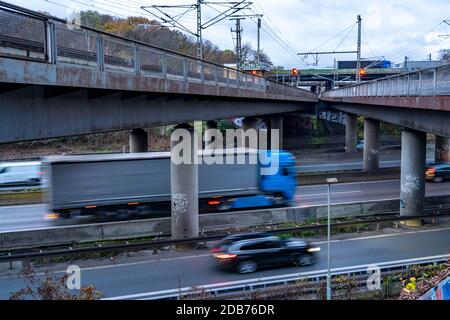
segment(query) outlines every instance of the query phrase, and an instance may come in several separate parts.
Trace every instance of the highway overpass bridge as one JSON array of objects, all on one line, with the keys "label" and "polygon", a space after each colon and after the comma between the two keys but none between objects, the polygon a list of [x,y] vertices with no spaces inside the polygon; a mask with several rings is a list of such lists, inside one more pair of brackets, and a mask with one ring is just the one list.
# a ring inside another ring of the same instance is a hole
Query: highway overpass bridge
[{"label": "highway overpass bridge", "polygon": [[346,112],[346,152],[356,152],[357,134],[357,115],[365,116],[364,131],[364,170],[376,170],[379,166],[379,156],[378,143],[380,120],[397,125],[402,127],[401,184],[400,211],[404,215],[422,214],[423,209],[425,189],[426,147],[426,133],[436,134],[436,162],[450,162],[450,65],[445,65],[440,67],[422,70],[362,83],[326,92],[321,95],[321,103],[326,107],[334,108]]},{"label": "highway overpass bridge", "polygon": [[[213,120],[236,117],[279,114],[295,111],[314,113],[318,97],[310,92],[177,53],[82,26],[69,25],[64,21],[15,6],[0,1],[0,82],[1,86],[0,93],[0,143],[132,129],[189,122],[197,120]],[[138,145],[143,132],[136,129],[133,133]]]},{"label": "highway overpass bridge", "polygon": [[[273,115],[273,128],[283,128],[282,114],[297,111],[314,113],[319,97],[310,92],[166,50],[85,27],[75,28],[64,21],[11,5],[0,1],[0,99],[0,143],[133,129],[130,136],[131,151],[145,151],[142,128],[160,125],[176,124],[199,120],[207,121],[235,117],[248,117],[248,126],[254,124],[252,116]],[[346,131],[347,152],[356,151],[357,133],[357,115],[365,116],[364,170],[375,170],[379,168],[378,141],[380,120],[404,127],[402,141],[401,214],[411,216],[423,214],[425,175],[425,132],[438,135],[438,160],[450,161],[450,93],[450,66],[441,67],[393,76],[326,92],[320,97],[320,104],[347,112]]]}]

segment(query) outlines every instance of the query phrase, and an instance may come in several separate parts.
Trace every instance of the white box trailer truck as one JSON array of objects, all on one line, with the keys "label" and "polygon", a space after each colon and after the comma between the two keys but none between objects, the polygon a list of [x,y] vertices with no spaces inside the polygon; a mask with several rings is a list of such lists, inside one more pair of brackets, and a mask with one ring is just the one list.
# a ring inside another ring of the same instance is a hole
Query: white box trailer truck
[{"label": "white box trailer truck", "polygon": [[[146,153],[112,154],[69,156],[50,156],[42,159],[44,177],[47,183],[46,196],[47,218],[74,218],[82,216],[111,217],[119,219],[150,215],[157,216],[165,216],[170,215],[171,188],[170,183],[170,152],[152,152]],[[274,176],[261,176],[260,163],[249,164],[250,153],[244,152],[245,164],[237,164],[238,154],[234,154],[234,164],[199,164],[198,170],[200,211],[213,211],[255,207],[286,203],[292,199],[296,183],[293,167],[295,163],[291,154],[285,153],[288,157],[286,161],[280,161],[280,172]]]}]

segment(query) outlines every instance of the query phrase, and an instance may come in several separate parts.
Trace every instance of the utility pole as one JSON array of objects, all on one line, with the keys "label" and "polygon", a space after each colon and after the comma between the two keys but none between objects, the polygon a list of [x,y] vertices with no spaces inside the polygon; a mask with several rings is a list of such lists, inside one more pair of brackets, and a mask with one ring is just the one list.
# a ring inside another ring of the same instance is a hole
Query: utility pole
[{"label": "utility pole", "polygon": [[197,10],[197,58],[201,60],[203,59],[203,50],[202,31],[202,21],[201,8],[202,0],[197,0],[197,6],[196,4]]},{"label": "utility pole", "polygon": [[235,20],[236,22],[236,28],[235,30],[231,29],[231,33],[232,32],[236,33],[235,41],[236,41],[235,53],[236,51],[236,67],[239,71],[241,69],[242,57],[242,42],[241,44],[242,38],[242,34],[243,30],[241,27],[240,21],[246,18],[237,17],[229,20]]},{"label": "utility pole", "polygon": [[[177,28],[197,38],[197,59],[203,59],[203,49],[202,30],[206,29],[242,10],[247,9],[252,3],[246,0],[240,0],[233,2],[214,1],[196,0],[195,4],[175,5],[161,5],[141,6],[141,9],[158,19],[162,23],[172,27]],[[215,5],[223,7],[227,7],[223,11],[217,10],[218,14],[204,23],[202,20],[202,10],[201,8],[203,4],[207,4],[209,6]],[[187,14],[196,10],[196,30],[195,32],[180,22],[180,19]],[[182,12],[174,15],[167,10],[179,9]]]},{"label": "utility pole", "polygon": [[260,67],[261,67],[260,50],[260,35],[261,23],[261,19],[262,18],[258,17],[257,24],[257,62]]},{"label": "utility pole", "polygon": [[247,18],[258,18],[257,23],[257,45],[256,62],[259,67],[261,62],[260,59],[260,38],[261,18],[264,16],[261,14],[254,14],[250,15],[237,15],[231,16],[231,20],[236,21],[236,30],[231,29],[231,33],[236,33],[236,36],[232,39],[236,41],[236,61],[237,69],[240,69],[242,66],[242,37],[243,29],[241,26],[240,20],[243,20]]},{"label": "utility pole", "polygon": [[361,70],[361,22],[362,20],[360,15],[357,16],[358,30],[357,49],[357,56],[356,75],[356,82],[359,83],[360,83],[361,79],[360,68]]},{"label": "utility pole", "polygon": [[333,88],[334,90],[337,86],[336,85],[337,80],[338,82],[337,66],[337,61],[335,57],[333,67]]}]

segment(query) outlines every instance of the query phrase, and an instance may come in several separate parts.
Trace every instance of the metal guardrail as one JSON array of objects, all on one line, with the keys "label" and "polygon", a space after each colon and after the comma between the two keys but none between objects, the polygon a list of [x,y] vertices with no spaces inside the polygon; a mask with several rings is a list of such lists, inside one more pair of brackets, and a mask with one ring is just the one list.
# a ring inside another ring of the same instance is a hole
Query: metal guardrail
[{"label": "metal guardrail", "polygon": [[[318,282],[326,278],[327,274],[327,269],[314,271],[297,273],[251,279],[196,286],[194,289],[199,291],[203,290],[214,297],[229,293],[247,292],[282,285],[293,284],[301,280],[308,279],[313,279]],[[449,260],[449,255],[434,256],[385,262],[376,263],[347,267],[335,268],[330,271],[331,276],[346,275],[350,277],[355,275],[368,274],[368,268],[375,265],[380,268],[380,272],[384,273],[396,270],[404,270],[413,265],[423,265],[443,262]],[[134,299],[138,300],[181,299],[195,293],[192,287],[186,287],[182,288],[150,292],[112,297],[101,299],[104,300],[127,300]]]},{"label": "metal guardrail", "polygon": [[[0,254],[0,262],[5,262],[16,261],[26,259],[34,259],[54,257],[58,257],[66,255],[95,253],[134,250],[142,249],[157,248],[163,246],[191,243],[204,243],[206,246],[206,241],[212,241],[221,240],[230,233],[221,233],[223,234],[205,235],[199,237],[182,239],[168,239],[158,240],[158,238],[171,236],[166,234],[160,234],[152,240],[143,241],[132,243],[127,242],[109,245],[101,245],[96,243],[89,247],[75,248],[69,247],[66,249],[56,249],[52,248],[46,249],[35,247],[28,250],[2,251]],[[441,213],[427,214],[410,217],[396,215],[394,216],[386,214],[369,216],[356,217],[350,221],[340,221],[338,217],[335,222],[331,223],[331,228],[354,226],[362,224],[378,224],[384,222],[404,221],[418,219],[437,218],[450,216],[450,211],[448,207],[443,208],[439,206],[432,210]],[[275,234],[306,231],[323,229],[327,228],[327,224],[315,224],[296,227],[272,229],[268,232]]]},{"label": "metal guardrail", "polygon": [[139,76],[175,80],[191,83],[207,84],[212,86],[242,89],[300,97],[308,91],[275,82],[234,69],[226,67],[172,51],[84,26],[78,26],[61,19],[45,15],[7,3],[0,1],[0,56],[14,58],[24,59],[52,64],[68,64],[110,71],[133,73]]},{"label": "metal guardrail", "polygon": [[446,64],[441,66],[419,70],[414,72],[404,73],[349,86],[342,88],[332,90],[322,93],[322,97],[329,97],[333,98],[344,97],[390,97],[429,96],[450,95],[450,64]]}]

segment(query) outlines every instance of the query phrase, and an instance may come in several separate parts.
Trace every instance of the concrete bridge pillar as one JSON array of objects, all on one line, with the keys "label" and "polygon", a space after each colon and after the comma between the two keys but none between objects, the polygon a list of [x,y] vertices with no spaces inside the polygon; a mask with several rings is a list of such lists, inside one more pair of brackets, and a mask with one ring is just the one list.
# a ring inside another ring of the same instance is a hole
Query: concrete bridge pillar
[{"label": "concrete bridge pillar", "polygon": [[[197,156],[197,138],[193,127],[188,125],[180,125],[175,127],[171,135],[171,167],[170,171],[171,175],[171,227],[172,239],[181,239],[194,237],[198,237],[199,231],[199,221],[198,214],[199,210],[198,199],[198,163],[194,160]],[[198,244],[184,244],[174,246],[178,249],[191,249]]]},{"label": "concrete bridge pillar", "polygon": [[440,136],[436,135],[435,150],[435,161],[438,162],[450,162],[450,138]]},{"label": "concrete bridge pillar", "polygon": [[379,135],[380,121],[374,119],[366,118],[364,121],[364,140],[363,161],[363,165],[364,171],[375,170],[379,169]]},{"label": "concrete bridge pillar", "polygon": [[247,117],[243,119],[242,123],[242,127],[244,130],[253,129],[257,130],[257,118],[253,117]]},{"label": "concrete bridge pillar", "polygon": [[129,148],[131,153],[142,152],[148,152],[148,139],[147,132],[143,129],[131,129],[129,133]]},{"label": "concrete bridge pillar", "polygon": [[349,153],[353,153],[357,152],[357,138],[358,132],[357,119],[357,115],[349,113],[346,113],[346,133],[345,140],[346,152]]},{"label": "concrete bridge pillar", "polygon": [[[247,117],[243,119],[242,125],[242,129],[245,131],[249,129],[253,129],[257,131],[255,132],[258,132],[257,122],[257,118],[253,117]],[[249,148],[250,144],[251,143],[247,140],[249,139],[245,139],[244,146],[245,148]],[[259,145],[259,144],[260,143],[256,144]]]},{"label": "concrete bridge pillar", "polygon": [[[414,130],[403,130],[402,135],[401,164],[401,178],[400,207],[400,216],[412,216],[423,215],[424,211],[425,197],[425,177],[426,155],[426,133]],[[403,221],[403,224],[410,226],[418,226],[422,225],[422,220],[414,220]]]},{"label": "concrete bridge pillar", "polygon": [[[278,140],[278,150],[282,150],[283,148],[283,116],[284,115],[280,114],[279,115],[275,115],[271,116],[270,121],[270,131],[269,131],[272,135],[272,130],[276,129],[278,132],[279,139]],[[271,149],[273,149],[271,143],[271,136],[268,137],[269,142],[268,145]]]},{"label": "concrete bridge pillar", "polygon": [[216,141],[214,141],[213,135],[210,133],[212,132],[207,130],[212,129],[216,130],[218,129],[218,125],[216,121],[206,121],[206,125],[204,137],[204,145],[205,149],[219,149],[224,147],[217,144],[216,145]]}]

